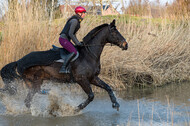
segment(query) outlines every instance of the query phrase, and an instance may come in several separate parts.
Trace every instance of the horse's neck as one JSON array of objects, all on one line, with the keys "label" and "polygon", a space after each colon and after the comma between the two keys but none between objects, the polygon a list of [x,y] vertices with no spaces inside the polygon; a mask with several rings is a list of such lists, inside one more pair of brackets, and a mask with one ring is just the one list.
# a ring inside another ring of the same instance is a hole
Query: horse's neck
[{"label": "horse's neck", "polygon": [[107,27],[106,27],[102,29],[103,30],[99,32],[94,38],[95,39],[92,39],[88,45],[90,45],[89,48],[90,49],[92,53],[94,53],[95,56],[96,54],[96,58],[99,59],[100,59],[101,54],[106,43],[107,34],[109,33],[107,33],[108,31]]}]

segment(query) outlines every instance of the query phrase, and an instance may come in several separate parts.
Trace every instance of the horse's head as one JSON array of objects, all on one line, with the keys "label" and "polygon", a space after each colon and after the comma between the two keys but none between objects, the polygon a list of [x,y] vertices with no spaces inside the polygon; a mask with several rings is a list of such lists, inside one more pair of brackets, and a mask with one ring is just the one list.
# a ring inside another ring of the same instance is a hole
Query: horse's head
[{"label": "horse's head", "polygon": [[118,46],[124,50],[127,50],[128,48],[128,44],[125,39],[116,28],[115,23],[115,18],[110,24],[108,27],[109,31],[109,36],[108,34],[107,42],[109,42],[110,43]]}]

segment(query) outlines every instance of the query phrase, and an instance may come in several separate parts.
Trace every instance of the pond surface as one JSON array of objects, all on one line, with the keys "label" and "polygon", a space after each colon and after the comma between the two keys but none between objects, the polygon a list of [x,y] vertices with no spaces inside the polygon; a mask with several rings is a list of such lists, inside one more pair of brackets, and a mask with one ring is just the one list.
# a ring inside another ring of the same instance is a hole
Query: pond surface
[{"label": "pond surface", "polygon": [[[116,92],[115,93],[121,106],[119,111],[113,110],[109,97],[106,92],[95,93],[95,97],[94,101],[89,104],[84,110],[79,113],[73,114],[72,107],[77,105],[87,98],[84,93],[78,94],[68,92],[73,92],[70,86],[68,89],[64,88],[65,94],[58,93],[62,88],[57,88],[53,93],[49,95],[43,95],[37,94],[33,101],[31,110],[28,110],[23,104],[22,98],[15,97],[13,98],[5,98],[5,96],[1,96],[3,101],[0,101],[0,126],[141,126],[159,126],[163,125],[168,126],[172,125],[181,126],[190,126],[190,83],[184,83],[182,84],[173,84],[153,89],[152,88],[134,89],[128,89],[124,91]],[[53,106],[60,106],[56,109],[51,107]]]}]

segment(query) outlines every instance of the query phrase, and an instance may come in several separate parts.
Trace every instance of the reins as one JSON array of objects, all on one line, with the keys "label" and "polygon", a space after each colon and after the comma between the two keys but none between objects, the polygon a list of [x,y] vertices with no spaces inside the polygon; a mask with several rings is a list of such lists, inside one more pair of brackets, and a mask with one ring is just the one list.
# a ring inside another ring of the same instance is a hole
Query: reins
[{"label": "reins", "polygon": [[[83,46],[85,47],[85,48],[93,58],[94,56],[96,60],[97,58],[98,60],[98,55],[97,57],[89,47],[100,46],[105,46],[105,44],[95,44],[91,45],[93,44],[89,45],[85,45],[85,42]],[[109,33],[110,31],[111,33],[111,29],[113,29],[108,26]],[[111,43],[111,47],[113,44],[114,43]]]}]

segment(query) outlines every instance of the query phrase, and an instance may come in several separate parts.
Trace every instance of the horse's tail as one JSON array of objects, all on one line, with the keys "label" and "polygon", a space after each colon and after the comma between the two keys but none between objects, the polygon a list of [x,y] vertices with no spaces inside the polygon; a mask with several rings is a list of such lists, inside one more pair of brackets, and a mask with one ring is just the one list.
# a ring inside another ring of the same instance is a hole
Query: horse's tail
[{"label": "horse's tail", "polygon": [[15,94],[16,93],[16,89],[13,85],[9,84],[14,81],[16,79],[21,79],[21,78],[16,72],[17,62],[13,62],[11,63],[10,63],[6,65],[2,68],[0,72],[1,74],[2,79],[5,84],[5,86],[2,90],[1,88],[0,91],[4,91],[9,90],[7,91],[11,94]]}]

